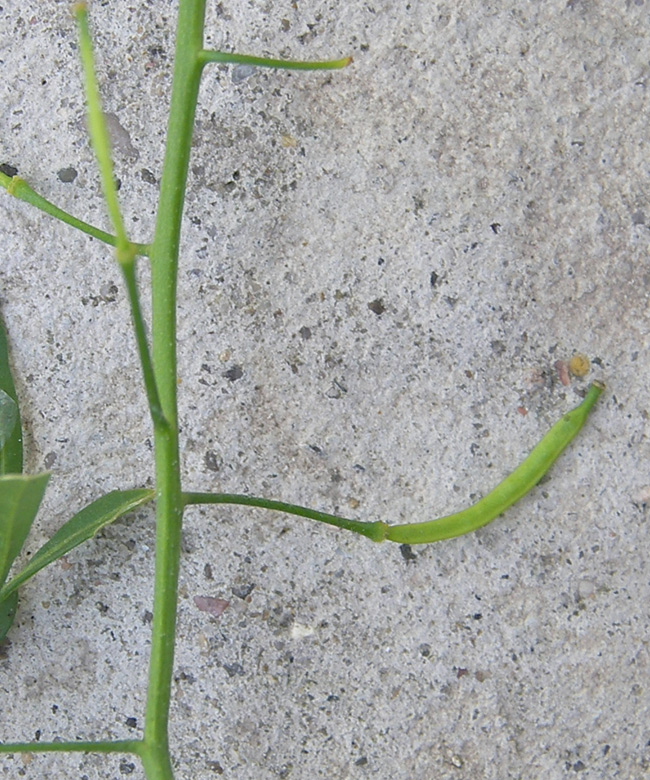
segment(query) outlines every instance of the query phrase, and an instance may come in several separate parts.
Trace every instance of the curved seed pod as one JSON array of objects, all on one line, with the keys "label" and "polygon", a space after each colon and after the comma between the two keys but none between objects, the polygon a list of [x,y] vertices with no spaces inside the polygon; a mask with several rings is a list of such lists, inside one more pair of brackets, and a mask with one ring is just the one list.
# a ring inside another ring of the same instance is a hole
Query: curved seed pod
[{"label": "curved seed pod", "polygon": [[596,380],[591,385],[583,402],[574,409],[563,416],[549,431],[521,464],[493,490],[469,508],[436,520],[412,524],[401,524],[387,527],[385,538],[395,542],[410,544],[427,543],[459,536],[475,530],[487,524],[501,514],[536,485],[566,447],[582,428],[589,413],[606,386]]},{"label": "curved seed pod", "polygon": [[570,442],[582,428],[590,411],[605,387],[601,382],[594,382],[590,387],[583,402],[556,423],[521,465],[492,491],[468,509],[433,521],[390,526],[382,521],[368,522],[349,519],[281,501],[236,494],[217,494],[193,492],[183,493],[184,505],[207,504],[230,504],[250,506],[294,515],[318,521],[360,534],[376,542],[387,540],[407,544],[429,543],[466,534],[489,523],[535,486]]}]

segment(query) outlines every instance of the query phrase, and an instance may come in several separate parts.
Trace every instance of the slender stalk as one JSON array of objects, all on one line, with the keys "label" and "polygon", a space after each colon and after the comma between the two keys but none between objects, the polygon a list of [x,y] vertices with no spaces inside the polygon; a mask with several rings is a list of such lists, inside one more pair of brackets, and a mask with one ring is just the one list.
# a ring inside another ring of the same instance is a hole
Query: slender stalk
[{"label": "slender stalk", "polygon": [[177,25],[176,53],[167,139],[155,233],[150,255],[152,267],[152,345],[154,371],[162,410],[169,426],[154,430],[156,471],[156,549],[152,640],[145,721],[143,763],[149,780],[172,780],[173,773],[169,756],[168,725],[173,666],[183,501],[180,482],[177,403],[176,302],[177,272],[181,225],[194,119],[201,74],[199,54],[202,48],[205,0],[185,0],[180,4]]},{"label": "slender stalk", "polygon": [[368,522],[349,519],[281,501],[236,494],[193,492],[187,492],[182,494],[186,505],[209,504],[229,504],[250,506],[289,514],[325,523],[339,528],[357,533],[377,542],[382,541],[386,538],[388,526],[380,521]]},{"label": "slender stalk", "polygon": [[141,754],[143,744],[141,740],[117,741],[86,741],[42,742],[0,743],[0,753],[6,754],[15,753],[71,752],[116,753],[122,753]]},{"label": "slender stalk", "polygon": [[202,50],[199,55],[202,65],[209,63],[215,63],[238,64],[287,70],[330,70],[341,69],[352,63],[353,58],[349,56],[335,60],[317,61],[302,61],[284,60],[210,50]]}]

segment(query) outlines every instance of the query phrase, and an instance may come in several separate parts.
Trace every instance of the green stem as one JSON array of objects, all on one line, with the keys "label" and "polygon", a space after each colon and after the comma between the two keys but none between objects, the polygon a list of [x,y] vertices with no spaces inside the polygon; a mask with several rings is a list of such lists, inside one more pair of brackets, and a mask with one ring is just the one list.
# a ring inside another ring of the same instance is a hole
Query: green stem
[{"label": "green stem", "polygon": [[[117,237],[71,215],[46,199],[33,190],[23,179],[18,176],[10,177],[0,171],[0,186],[4,187],[10,195],[35,207],[47,214],[113,247],[117,247],[118,241]],[[137,255],[149,256],[149,244],[131,243]]]},{"label": "green stem", "polygon": [[96,741],[38,742],[0,743],[0,753],[34,753],[53,752],[122,753],[141,754],[143,744],[141,740],[128,740],[126,741]]},{"label": "green stem", "polygon": [[154,371],[163,413],[169,424],[165,429],[154,429],[156,472],[156,548],[152,639],[144,733],[146,747],[143,760],[148,780],[172,780],[173,774],[169,757],[168,724],[173,666],[183,502],[180,481],[177,400],[176,313],[176,286],[181,225],[194,119],[201,76],[199,53],[202,49],[205,0],[186,0],[180,4],[177,26],[176,53],[167,139],[155,233],[150,255],[152,267],[152,344]]},{"label": "green stem", "polygon": [[202,50],[199,54],[200,61],[203,66],[209,63],[239,64],[288,70],[300,70],[304,71],[315,70],[332,70],[346,68],[353,60],[352,56],[335,60],[319,61],[302,61],[284,60],[210,50]]}]

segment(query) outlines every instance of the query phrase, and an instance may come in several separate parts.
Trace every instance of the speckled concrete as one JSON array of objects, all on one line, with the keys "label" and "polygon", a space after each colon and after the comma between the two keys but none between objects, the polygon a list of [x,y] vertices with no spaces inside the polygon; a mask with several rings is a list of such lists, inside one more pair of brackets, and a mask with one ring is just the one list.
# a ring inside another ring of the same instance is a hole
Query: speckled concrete
[{"label": "speckled concrete", "polygon": [[[467,505],[510,471],[556,419],[576,403],[591,377],[605,379],[609,390],[581,435],[539,488],[503,517],[473,536],[408,551],[303,522],[244,509],[192,510],[186,522],[172,737],[179,780],[363,779],[406,780],[642,779],[650,773],[648,502],[650,153],[648,149],[650,8],[644,0],[513,2],[344,2],[321,0],[238,3],[209,1],[209,46],[306,58],[352,53],[356,63],[341,74],[295,74],[211,68],[202,87],[189,187],[180,284],[180,380],[185,486],[262,494],[368,519],[425,520]],[[29,470],[52,469],[51,487],[26,549],[33,551],[75,510],[108,489],[146,484],[152,479],[151,438],[119,274],[103,246],[2,195],[0,291],[23,402]],[[151,607],[153,517],[147,509],[115,525],[25,586],[16,625],[0,651],[0,739],[133,737],[141,732]],[[93,223],[106,224],[85,126],[74,30],[66,0],[5,0],[0,11],[0,162],[12,165],[43,195]],[[175,2],[92,3],[102,89],[115,137],[117,176],[134,239],[150,237],[160,174],[172,55]],[[143,778],[129,757],[2,756],[1,778]],[[566,363],[578,351],[593,361],[588,379],[567,378]],[[218,619],[196,608],[195,595],[227,599],[230,605]]]}]

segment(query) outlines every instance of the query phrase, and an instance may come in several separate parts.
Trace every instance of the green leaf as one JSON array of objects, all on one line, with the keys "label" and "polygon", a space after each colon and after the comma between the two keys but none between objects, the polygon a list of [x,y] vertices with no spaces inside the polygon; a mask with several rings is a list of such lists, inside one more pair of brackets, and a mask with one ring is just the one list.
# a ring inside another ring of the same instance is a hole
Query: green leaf
[{"label": "green leaf", "polygon": [[135,489],[124,491],[113,491],[96,500],[87,506],[65,523],[35,554],[21,572],[0,590],[0,603],[25,582],[44,567],[60,558],[68,552],[93,536],[103,527],[136,508],[152,500],[154,496],[154,489]]},{"label": "green leaf", "polygon": [[18,419],[18,408],[16,403],[5,391],[0,388],[0,450],[4,449],[5,444],[8,442]]},{"label": "green leaf", "polygon": [[22,472],[22,435],[19,410],[17,397],[9,363],[8,348],[4,325],[0,317],[0,475],[9,473],[18,474]]},{"label": "green leaf", "polygon": [[4,583],[12,563],[19,553],[28,534],[41,502],[50,474],[48,473],[37,475],[29,475],[11,474],[0,476],[0,583]]},{"label": "green leaf", "polygon": [[12,624],[16,614],[18,597],[18,593],[14,592],[8,596],[8,598],[0,602],[0,641],[3,640]]}]

